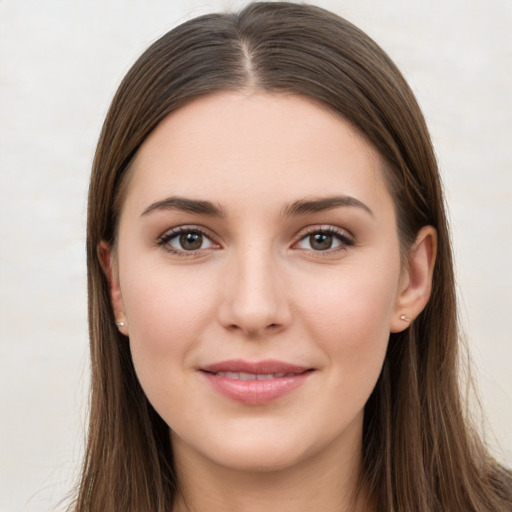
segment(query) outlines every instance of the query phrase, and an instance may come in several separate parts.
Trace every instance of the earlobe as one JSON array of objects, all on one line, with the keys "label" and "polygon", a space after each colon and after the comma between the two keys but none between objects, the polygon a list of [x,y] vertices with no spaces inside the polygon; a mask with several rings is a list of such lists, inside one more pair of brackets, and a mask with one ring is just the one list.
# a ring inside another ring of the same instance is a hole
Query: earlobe
[{"label": "earlobe", "polygon": [[398,293],[390,327],[390,332],[400,332],[406,329],[414,319],[419,315],[426,305],[430,297],[432,286],[432,280],[437,250],[437,232],[433,226],[424,226],[418,233],[410,254],[408,264],[404,271]]},{"label": "earlobe", "polygon": [[98,258],[103,271],[106,277],[109,288],[110,297],[113,310],[116,321],[116,325],[120,332],[127,336],[128,334],[128,326],[124,311],[124,306],[115,259],[113,256],[113,252],[109,244],[105,241],[101,241],[97,249]]}]

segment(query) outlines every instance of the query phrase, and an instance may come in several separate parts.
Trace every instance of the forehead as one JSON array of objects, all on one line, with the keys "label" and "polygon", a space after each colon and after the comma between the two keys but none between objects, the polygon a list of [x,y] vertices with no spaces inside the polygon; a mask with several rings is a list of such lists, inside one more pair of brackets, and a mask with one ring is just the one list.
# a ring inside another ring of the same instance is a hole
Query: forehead
[{"label": "forehead", "polygon": [[172,113],[158,125],[141,147],[132,165],[132,173],[127,199],[134,206],[143,209],[145,203],[170,195],[196,196],[200,199],[212,199],[235,206],[239,199],[245,206],[264,198],[267,207],[271,197],[278,201],[292,201],[300,197],[337,193],[351,195],[363,201],[375,202],[387,195],[382,174],[382,163],[377,153],[353,127],[339,115],[312,100],[294,95],[241,92],[222,92],[196,99]]}]

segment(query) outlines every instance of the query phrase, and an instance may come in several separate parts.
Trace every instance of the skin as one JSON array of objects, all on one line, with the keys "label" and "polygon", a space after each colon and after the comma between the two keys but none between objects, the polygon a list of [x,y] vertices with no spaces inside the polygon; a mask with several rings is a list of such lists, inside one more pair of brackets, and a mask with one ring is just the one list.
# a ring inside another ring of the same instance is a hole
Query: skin
[{"label": "skin", "polygon": [[[428,226],[419,232],[407,265],[402,266],[393,200],[384,184],[382,159],[343,118],[303,97],[245,92],[218,93],[197,99],[169,115],[146,140],[137,154],[120,218],[119,237],[115,251],[103,242],[98,250],[111,287],[112,302],[116,317],[127,323],[121,329],[129,341],[137,375],[151,403],[170,427],[176,467],[183,491],[174,511],[347,511],[354,496],[361,459],[361,437],[364,406],[375,385],[383,363],[389,335],[410,326],[400,315],[414,319],[428,301],[435,257],[436,231]],[[253,361],[274,359],[312,368],[305,382],[291,393],[262,405],[248,405],[226,398],[211,387],[198,367],[232,358]],[[185,211],[158,203],[172,197],[209,201],[222,210],[222,216]],[[317,200],[335,195],[353,198],[347,205],[283,215],[296,201]],[[199,227],[204,233],[199,250],[186,250],[173,230],[181,226],[193,234]],[[363,491],[355,501],[356,510],[372,510]],[[321,251],[311,235],[326,235]]]}]

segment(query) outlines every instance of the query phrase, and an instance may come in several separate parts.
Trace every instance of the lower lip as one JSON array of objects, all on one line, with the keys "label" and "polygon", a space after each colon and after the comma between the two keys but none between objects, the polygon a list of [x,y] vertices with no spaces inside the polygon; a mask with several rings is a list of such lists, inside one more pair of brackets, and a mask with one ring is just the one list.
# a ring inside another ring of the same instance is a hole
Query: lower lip
[{"label": "lower lip", "polygon": [[290,393],[301,386],[312,372],[307,371],[303,373],[286,377],[263,380],[243,380],[233,379],[207,372],[202,372],[205,376],[213,388],[222,395],[232,400],[249,405],[262,405],[278,399]]}]

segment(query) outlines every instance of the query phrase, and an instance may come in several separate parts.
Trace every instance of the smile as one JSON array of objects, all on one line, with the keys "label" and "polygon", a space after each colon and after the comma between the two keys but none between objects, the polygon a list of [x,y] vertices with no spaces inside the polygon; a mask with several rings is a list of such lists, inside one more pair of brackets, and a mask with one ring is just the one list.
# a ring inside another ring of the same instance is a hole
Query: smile
[{"label": "smile", "polygon": [[254,380],[269,380],[279,378],[296,376],[294,374],[279,373],[259,374],[255,374],[243,372],[216,372],[214,376],[221,377],[225,377],[230,379],[247,381]]},{"label": "smile", "polygon": [[254,363],[240,360],[233,360],[209,365],[199,369],[214,390],[225,398],[247,405],[263,405],[287,395],[303,385],[314,369],[301,366],[271,360]]}]

